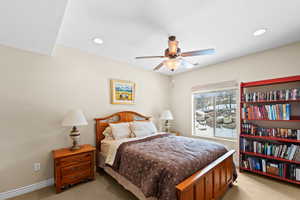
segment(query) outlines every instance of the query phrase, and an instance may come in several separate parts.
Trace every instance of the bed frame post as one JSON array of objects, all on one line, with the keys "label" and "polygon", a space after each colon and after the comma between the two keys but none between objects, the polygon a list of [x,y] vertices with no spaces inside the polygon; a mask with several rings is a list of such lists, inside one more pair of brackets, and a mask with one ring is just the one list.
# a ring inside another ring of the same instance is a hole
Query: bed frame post
[{"label": "bed frame post", "polygon": [[[95,134],[96,138],[96,171],[99,173],[101,173],[102,169],[103,168],[99,167],[99,154],[101,147],[101,141],[104,137],[103,135],[103,138],[99,138],[102,137],[100,134]],[[95,130],[96,128],[96,133],[101,132],[100,120],[95,119],[96,123]]]},{"label": "bed frame post", "polygon": [[232,186],[233,178],[233,167],[234,169],[233,160],[233,155],[235,152],[235,150],[231,150],[225,154],[200,171],[194,174],[176,186],[177,192],[177,200],[208,200],[219,199],[223,196],[227,189],[227,188]]}]

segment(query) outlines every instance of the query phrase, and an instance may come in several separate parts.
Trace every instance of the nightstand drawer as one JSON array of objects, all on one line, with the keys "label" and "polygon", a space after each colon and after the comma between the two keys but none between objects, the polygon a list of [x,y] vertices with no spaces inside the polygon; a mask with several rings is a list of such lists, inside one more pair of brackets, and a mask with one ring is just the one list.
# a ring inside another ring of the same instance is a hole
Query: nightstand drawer
[{"label": "nightstand drawer", "polygon": [[90,153],[83,153],[85,154],[81,154],[69,157],[61,158],[60,160],[60,164],[63,168],[63,166],[68,166],[72,165],[81,164],[83,162],[87,161],[91,161],[92,154]]},{"label": "nightstand drawer", "polygon": [[56,192],[59,193],[64,189],[68,188],[71,185],[84,181],[90,180],[94,180],[94,169],[95,147],[87,144],[82,146],[77,150],[70,150],[70,148],[65,148],[54,150],[53,149],[54,168],[54,172]]},{"label": "nightstand drawer", "polygon": [[84,171],[91,168],[91,162],[86,162],[81,164],[69,166],[67,167],[63,167],[61,171],[62,176],[64,176],[76,173],[80,171]]},{"label": "nightstand drawer", "polygon": [[63,186],[65,184],[72,184],[82,181],[82,180],[91,176],[91,169],[86,169],[88,170],[80,171],[79,171],[75,173],[65,176],[62,177],[62,182]]}]

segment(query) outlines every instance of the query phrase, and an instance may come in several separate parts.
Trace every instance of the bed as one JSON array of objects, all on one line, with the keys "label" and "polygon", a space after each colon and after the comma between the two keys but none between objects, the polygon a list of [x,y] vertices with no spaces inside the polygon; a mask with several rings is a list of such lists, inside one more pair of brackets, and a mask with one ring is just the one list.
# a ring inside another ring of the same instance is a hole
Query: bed
[{"label": "bed", "polygon": [[[152,136],[134,140],[120,142],[117,146],[113,161],[108,165],[106,160],[110,160],[106,156],[109,148],[113,145],[106,141],[103,133],[110,123],[141,121],[149,121],[151,118],[132,111],[122,111],[106,117],[95,119],[96,123],[96,146],[97,150],[96,163],[96,167],[98,172],[104,171],[114,178],[126,189],[133,193],[139,200],[167,200],[171,199],[184,200],[201,200],[220,199],[232,184],[236,177],[235,168],[233,162],[233,158],[234,150],[227,151],[216,144],[208,143],[204,141],[163,133],[158,133]],[[205,146],[203,153],[207,153],[211,156],[201,157],[201,152],[195,149],[195,145],[201,145]],[[189,149],[192,153],[186,159],[180,148],[180,144],[185,149]],[[169,159],[164,151],[172,151],[169,155]],[[154,147],[162,149],[153,151]],[[140,172],[134,165],[139,166]],[[174,155],[180,155],[175,158]],[[156,155],[150,156],[156,153]],[[168,160],[168,162],[163,161]]]}]

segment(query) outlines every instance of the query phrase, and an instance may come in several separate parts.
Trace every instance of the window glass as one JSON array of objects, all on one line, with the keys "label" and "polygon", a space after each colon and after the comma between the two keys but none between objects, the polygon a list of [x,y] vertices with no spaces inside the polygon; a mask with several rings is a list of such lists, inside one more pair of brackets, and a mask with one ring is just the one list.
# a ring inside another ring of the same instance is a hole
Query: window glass
[{"label": "window glass", "polygon": [[193,96],[193,100],[194,104],[193,109],[194,121],[193,125],[194,135],[207,136],[213,137],[232,138],[236,137],[236,92],[235,88],[230,90],[224,90],[222,91],[194,93]]}]

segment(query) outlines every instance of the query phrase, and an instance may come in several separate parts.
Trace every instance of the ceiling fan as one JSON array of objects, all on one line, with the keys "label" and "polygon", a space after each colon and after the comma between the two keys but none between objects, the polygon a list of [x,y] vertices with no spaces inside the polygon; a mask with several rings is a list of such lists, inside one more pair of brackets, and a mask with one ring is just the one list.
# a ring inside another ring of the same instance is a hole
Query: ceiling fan
[{"label": "ceiling fan", "polygon": [[197,56],[202,55],[210,55],[215,53],[215,49],[211,48],[212,49],[206,49],[193,51],[185,52],[181,52],[181,50],[178,46],[179,41],[177,41],[175,36],[169,36],[168,46],[169,46],[165,51],[163,56],[146,56],[136,57],[136,59],[160,58],[168,58],[162,62],[153,69],[154,71],[158,70],[162,67],[165,66],[171,70],[172,72],[176,70],[179,65],[180,67],[180,65],[185,67],[190,68],[194,66],[195,65],[183,59],[183,57]]}]

